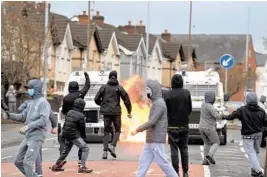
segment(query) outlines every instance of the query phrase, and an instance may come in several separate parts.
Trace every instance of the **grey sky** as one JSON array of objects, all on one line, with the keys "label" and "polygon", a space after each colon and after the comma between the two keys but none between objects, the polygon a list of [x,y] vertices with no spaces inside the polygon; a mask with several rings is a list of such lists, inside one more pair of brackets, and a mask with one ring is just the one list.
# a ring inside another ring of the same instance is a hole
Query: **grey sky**
[{"label": "grey sky", "polygon": [[[267,2],[206,2],[194,1],[193,6],[192,25],[195,25],[192,29],[193,34],[247,34],[248,7],[250,7],[250,32],[253,38],[255,51],[267,53],[263,46],[262,41],[263,36],[267,36]],[[168,1],[163,2],[157,1],[153,2],[150,2],[150,32],[156,34],[161,34],[166,28],[170,33],[183,34],[188,34],[189,18],[189,1],[180,2]],[[92,15],[97,11],[101,11],[99,13],[105,16],[105,22],[115,25],[123,25],[127,24],[129,20],[132,21],[132,24],[137,24],[140,19],[146,24],[147,20],[147,2],[143,1],[122,2],[112,1],[91,1],[91,9],[95,9]],[[82,11],[88,10],[88,1],[51,1],[51,11],[65,15],[69,17],[76,15],[82,14]]]}]

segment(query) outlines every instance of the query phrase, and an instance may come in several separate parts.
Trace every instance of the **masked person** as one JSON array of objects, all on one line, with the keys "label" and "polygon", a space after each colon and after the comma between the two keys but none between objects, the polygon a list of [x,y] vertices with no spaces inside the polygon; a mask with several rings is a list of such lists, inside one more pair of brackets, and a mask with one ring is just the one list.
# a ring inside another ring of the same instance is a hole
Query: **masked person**
[{"label": "masked person", "polygon": [[[89,76],[86,71],[84,74],[85,78],[85,83],[84,87],[80,90],[79,89],[79,85],[77,81],[73,81],[69,83],[68,91],[70,92],[63,98],[62,112],[64,117],[72,108],[74,103],[74,101],[78,98],[82,98],[83,100],[85,96],[90,88],[90,80]],[[60,153],[61,153],[64,148],[65,137],[63,136],[62,135],[61,129],[60,128],[58,133],[59,133]],[[79,150],[78,153],[78,166],[80,165],[81,161],[82,150]],[[66,161],[62,163],[63,166],[66,162]],[[83,131],[82,129],[81,131]]]},{"label": "masked person", "polygon": [[21,128],[20,132],[25,135],[25,138],[21,144],[19,150],[18,154],[17,154],[14,162],[17,168],[27,177],[37,177],[38,175],[34,172],[33,165],[40,152],[42,146],[46,137],[47,132],[47,128],[49,120],[51,109],[50,105],[47,100],[43,97],[42,92],[42,82],[38,79],[34,79],[29,81],[28,86],[28,93],[31,98],[31,102],[27,106],[21,114],[8,113],[8,118],[12,120],[22,122],[22,123],[26,122],[26,126]]},{"label": "masked person", "polygon": [[220,142],[216,129],[216,121],[222,118],[222,116],[221,116],[213,105],[215,103],[216,97],[215,92],[209,91],[210,92],[206,92],[204,97],[204,101],[201,106],[201,110],[199,126],[199,130],[204,143],[204,160],[202,164],[204,165],[215,164],[214,156],[220,144]]},{"label": "masked person", "polygon": [[149,117],[147,122],[140,126],[134,131],[130,134],[134,135],[138,133],[138,132],[142,132],[146,130],[146,142],[142,153],[140,157],[139,164],[138,172],[137,173],[137,177],[145,177],[148,170],[154,159],[161,169],[162,169],[166,176],[171,177],[177,177],[178,175],[173,168],[166,158],[165,149],[164,147],[166,142],[167,126],[168,122],[167,117],[167,108],[165,103],[162,97],[161,87],[158,81],[154,80],[147,80],[146,84],[146,88],[147,96],[152,102],[152,106],[150,110]]},{"label": "masked person", "polygon": [[[115,148],[121,132],[121,114],[120,97],[123,100],[128,112],[128,117],[131,118],[131,114],[132,106],[129,97],[127,93],[122,86],[120,86],[118,81],[117,78],[117,73],[116,71],[112,71],[109,75],[109,80],[106,85],[103,85],[98,92],[95,97],[95,102],[96,104],[101,106],[100,109],[100,113],[105,116],[104,117],[104,133],[103,146],[104,146],[102,159],[107,159],[107,152],[108,150],[115,159],[116,157]],[[112,145],[108,146],[112,122],[116,130],[115,131],[111,144]]]},{"label": "masked person", "polygon": [[5,96],[6,96],[6,97],[8,100],[8,105],[10,112],[15,113],[17,108],[16,107],[16,100],[17,94],[15,90],[13,85],[11,85],[8,91]]},{"label": "masked person", "polygon": [[[43,177],[42,162],[42,146],[40,149],[40,152],[38,156],[37,157],[35,164],[35,172],[37,173],[38,177]],[[51,123],[52,128],[51,131],[52,134],[56,134],[57,130],[56,131],[57,123],[57,118],[54,114],[51,108],[49,119]],[[28,100],[26,101],[22,104],[20,105],[18,109],[18,113],[20,113],[27,108],[28,104],[29,106],[31,102],[31,100]]]},{"label": "masked person", "polygon": [[257,95],[253,92],[249,92],[246,96],[246,105],[239,108],[235,111],[233,111],[230,115],[226,116],[223,116],[223,119],[230,120],[238,119],[240,120],[242,125],[241,132],[242,137],[243,141],[243,144],[245,151],[248,155],[251,166],[251,176],[259,177],[263,177],[263,174],[262,169],[259,162],[258,155],[260,152],[260,143],[262,136],[262,132],[264,128],[264,124],[266,124],[266,115],[265,111],[261,108],[259,107],[258,102]]},{"label": "masked person", "polygon": [[188,177],[188,152],[189,130],[188,126],[189,122],[189,116],[192,111],[192,107],[191,96],[189,91],[183,88],[183,79],[181,75],[175,74],[172,78],[171,83],[172,89],[167,92],[165,88],[164,98],[166,103],[168,114],[168,134],[170,147],[172,164],[175,170],[179,175],[179,157],[178,153],[180,150],[183,172],[183,176]]},{"label": "masked person", "polygon": [[79,98],[74,101],[74,105],[72,109],[67,113],[65,123],[63,129],[63,135],[65,138],[65,143],[64,148],[61,153],[60,156],[55,165],[52,166],[52,171],[61,171],[61,167],[62,161],[63,163],[66,157],[67,157],[73,146],[73,144],[77,146],[82,152],[81,157],[81,165],[79,166],[78,173],[91,173],[93,170],[87,168],[86,165],[86,161],[88,157],[89,153],[89,149],[86,143],[83,139],[85,136],[85,124],[83,111],[85,106],[85,102],[83,99]]}]

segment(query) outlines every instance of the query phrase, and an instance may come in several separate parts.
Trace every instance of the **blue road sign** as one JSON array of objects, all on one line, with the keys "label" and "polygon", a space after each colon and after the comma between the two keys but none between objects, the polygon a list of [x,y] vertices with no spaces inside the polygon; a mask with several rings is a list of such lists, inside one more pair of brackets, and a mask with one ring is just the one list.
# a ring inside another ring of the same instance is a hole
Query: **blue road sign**
[{"label": "blue road sign", "polygon": [[234,57],[232,55],[228,54],[224,54],[220,59],[220,63],[221,67],[225,68],[223,69],[228,69],[232,68],[232,67],[234,64]]}]

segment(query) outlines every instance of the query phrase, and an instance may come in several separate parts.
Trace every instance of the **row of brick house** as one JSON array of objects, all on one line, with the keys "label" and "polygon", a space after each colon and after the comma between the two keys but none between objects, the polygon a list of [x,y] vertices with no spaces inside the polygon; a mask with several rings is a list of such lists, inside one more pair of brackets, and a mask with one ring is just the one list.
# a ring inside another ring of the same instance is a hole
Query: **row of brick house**
[{"label": "row of brick house", "polygon": [[[232,100],[243,100],[244,92],[244,80],[246,39],[246,35],[192,35],[192,47],[188,48],[188,35],[171,34],[166,29],[162,34],[158,35],[149,34],[149,47],[148,51],[149,57],[147,61],[146,54],[147,49],[146,44],[146,26],[140,21],[137,25],[133,25],[129,20],[128,24],[117,27],[105,22],[105,17],[98,12],[92,16],[91,24],[89,48],[88,67],[89,70],[99,70],[103,67],[118,71],[119,79],[124,80],[135,74],[148,78],[157,79],[164,87],[170,87],[170,79],[175,72],[180,70],[187,63],[187,70],[204,70],[211,64],[217,68],[224,83],[224,70],[219,67],[219,57],[227,52],[235,57],[235,66],[228,71],[229,85],[228,91],[232,96]],[[49,14],[49,26],[50,36],[47,41],[49,45],[49,80],[48,87],[53,86],[55,80],[58,89],[63,89],[65,83],[69,75],[73,71],[82,70],[82,66],[87,54],[87,37],[88,15],[84,12],[78,16],[78,21],[72,21],[65,16],[51,12]],[[256,61],[252,38],[253,37],[249,36],[249,70],[254,74],[256,70]],[[249,80],[250,88],[255,89],[255,83],[252,76]],[[190,58],[187,57],[188,50],[190,50]],[[41,75],[41,71],[37,74]]]}]

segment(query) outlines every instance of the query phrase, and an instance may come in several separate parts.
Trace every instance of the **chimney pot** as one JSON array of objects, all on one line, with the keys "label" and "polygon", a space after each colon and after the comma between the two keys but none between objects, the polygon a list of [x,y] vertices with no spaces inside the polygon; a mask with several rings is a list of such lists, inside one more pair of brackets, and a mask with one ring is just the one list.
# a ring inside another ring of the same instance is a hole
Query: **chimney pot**
[{"label": "chimney pot", "polygon": [[143,21],[141,19],[139,22],[139,25],[142,25],[143,23]]},{"label": "chimney pot", "polygon": [[131,21],[128,21],[128,25],[131,25]]},{"label": "chimney pot", "polygon": [[96,11],[96,15],[99,16],[100,14],[100,12],[98,11]]},{"label": "chimney pot", "polygon": [[83,11],[83,15],[86,15],[86,11]]}]

